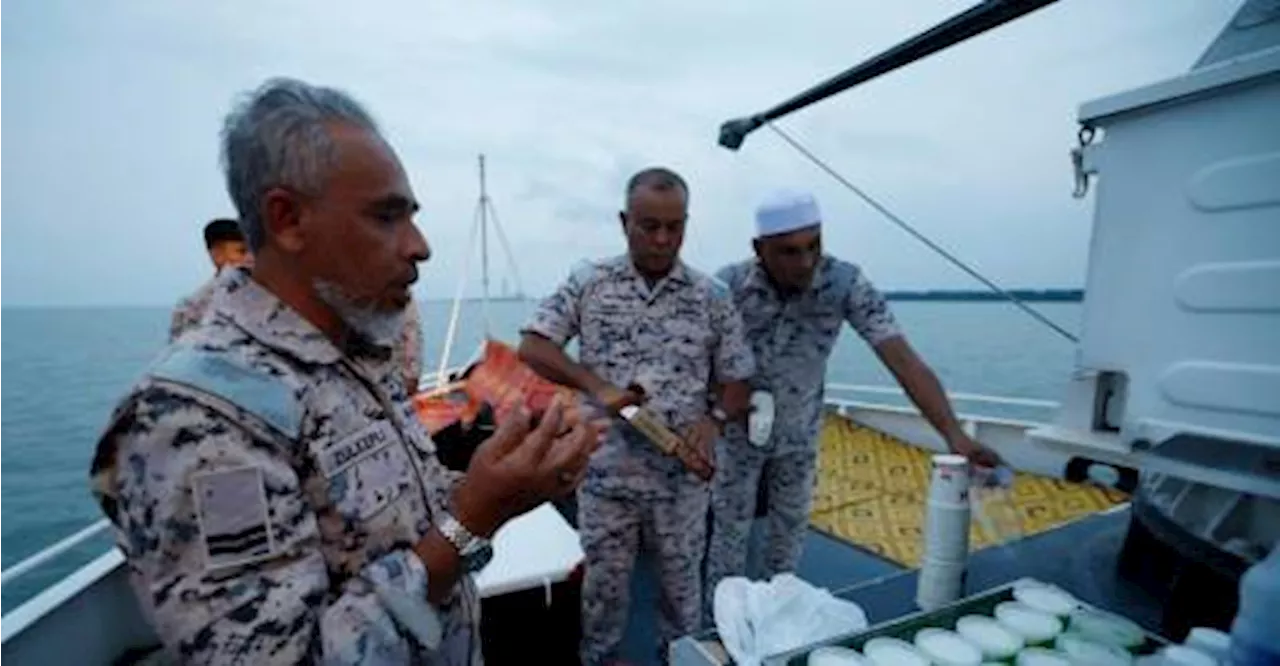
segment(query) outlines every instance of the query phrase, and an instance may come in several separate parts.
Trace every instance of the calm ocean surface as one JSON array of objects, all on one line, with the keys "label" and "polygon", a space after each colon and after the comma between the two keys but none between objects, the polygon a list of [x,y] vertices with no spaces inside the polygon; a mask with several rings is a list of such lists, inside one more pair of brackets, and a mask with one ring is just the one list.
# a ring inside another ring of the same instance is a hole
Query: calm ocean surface
[{"label": "calm ocean surface", "polygon": [[[0,459],[4,481],[0,487],[0,555],[5,568],[102,517],[88,491],[87,472],[95,440],[114,404],[166,340],[169,312],[162,308],[106,308],[54,309],[5,307],[1,314],[10,327],[0,346],[0,369],[5,379],[0,412]],[[899,302],[892,305],[915,347],[938,373],[949,390],[1056,400],[1072,366],[1074,347],[1007,303]],[[830,363],[829,381],[891,386],[891,378],[847,326]],[[5,588],[2,605],[6,611],[109,546],[106,538],[70,553]],[[438,364],[449,314],[449,303],[423,303],[425,369],[433,373]],[[511,342],[534,304],[509,301],[488,304],[489,335]],[[459,338],[451,355],[451,365],[468,361],[485,333],[481,303],[463,305]],[[1043,303],[1035,306],[1067,330],[1078,330],[1081,307],[1079,303]],[[961,411],[1040,419],[1050,416],[1043,411],[993,411],[991,407],[959,404]]]}]

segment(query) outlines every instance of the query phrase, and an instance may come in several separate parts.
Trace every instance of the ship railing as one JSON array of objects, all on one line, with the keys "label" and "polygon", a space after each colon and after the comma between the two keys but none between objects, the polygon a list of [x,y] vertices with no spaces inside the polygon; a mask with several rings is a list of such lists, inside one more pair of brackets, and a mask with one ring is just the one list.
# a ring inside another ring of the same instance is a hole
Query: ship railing
[{"label": "ship railing", "polygon": [[[1019,434],[1052,421],[1060,406],[1058,402],[1043,399],[999,396],[972,392],[955,391],[947,393],[962,429],[972,437],[994,428]],[[857,422],[870,418],[865,424],[879,429],[893,422],[900,423],[921,419],[920,411],[908,400],[904,390],[896,386],[851,384],[832,382],[826,385],[825,405],[828,409]]]},{"label": "ship railing", "polygon": [[[6,586],[82,544],[110,530],[109,520],[102,519],[56,542],[14,565],[0,572],[0,587]],[[904,396],[902,389],[896,387],[839,383],[828,383],[826,403],[837,408],[876,409],[890,411],[914,411],[913,408],[890,404],[875,400],[875,396]],[[1047,400],[996,396],[969,392],[955,392],[947,394],[955,402],[989,406],[1048,410],[1057,409],[1058,403]],[[967,428],[988,418],[962,413],[959,418]],[[421,386],[425,390],[435,386],[434,376],[424,376]],[[446,376],[454,376],[456,371],[447,371]],[[861,399],[856,396],[873,396],[869,399]]]},{"label": "ship railing", "polygon": [[104,518],[49,546],[31,556],[12,566],[0,571],[0,588],[21,577],[40,566],[56,558],[66,552],[108,531],[111,522]]}]

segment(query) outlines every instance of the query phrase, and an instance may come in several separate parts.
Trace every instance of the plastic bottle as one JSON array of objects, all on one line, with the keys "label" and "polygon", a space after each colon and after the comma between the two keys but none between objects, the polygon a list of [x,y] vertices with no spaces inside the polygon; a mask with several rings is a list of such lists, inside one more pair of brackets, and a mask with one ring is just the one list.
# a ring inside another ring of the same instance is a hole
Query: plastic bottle
[{"label": "plastic bottle", "polygon": [[1272,547],[1270,554],[1263,560],[1252,566],[1241,579],[1238,610],[1231,629],[1230,666],[1280,666],[1280,542]]},{"label": "plastic bottle", "polygon": [[763,390],[756,390],[751,394],[750,401],[752,409],[748,418],[748,440],[754,447],[763,448],[768,444],[772,433],[775,416],[775,405],[772,394]]}]

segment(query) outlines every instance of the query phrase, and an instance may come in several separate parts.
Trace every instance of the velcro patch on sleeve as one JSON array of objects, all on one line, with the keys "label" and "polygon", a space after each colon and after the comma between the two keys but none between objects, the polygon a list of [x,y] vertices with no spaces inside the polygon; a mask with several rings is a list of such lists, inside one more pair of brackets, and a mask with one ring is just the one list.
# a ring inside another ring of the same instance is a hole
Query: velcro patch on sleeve
[{"label": "velcro patch on sleeve", "polygon": [[269,558],[276,550],[270,526],[264,479],[261,468],[250,466],[199,474],[193,478],[197,517],[205,549],[208,568],[213,569],[242,565]]},{"label": "velcro patch on sleeve", "polygon": [[388,420],[381,420],[372,423],[324,448],[318,456],[318,466],[324,476],[331,477],[350,467],[366,457],[380,450],[396,441],[399,435],[393,425]]}]

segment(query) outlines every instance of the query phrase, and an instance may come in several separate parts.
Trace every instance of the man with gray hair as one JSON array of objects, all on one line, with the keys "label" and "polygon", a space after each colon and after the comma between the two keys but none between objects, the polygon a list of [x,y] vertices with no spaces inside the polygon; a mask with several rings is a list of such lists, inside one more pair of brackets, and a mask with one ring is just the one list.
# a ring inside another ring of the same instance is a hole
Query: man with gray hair
[{"label": "man with gray hair", "polygon": [[120,404],[99,442],[91,471],[96,497],[113,524],[141,605],[171,657],[187,663],[481,664],[478,596],[470,576],[492,556],[488,539],[503,523],[546,500],[573,491],[599,441],[602,425],[553,404],[532,429],[527,413],[512,418],[478,449],[464,477],[445,471],[423,426],[416,420],[393,356],[418,262],[428,259],[429,247],[412,220],[418,206],[401,164],[367,113],[345,93],[292,80],[271,80],[228,115],[222,149],[227,184],[255,258],[254,268],[229,270],[219,277],[208,316],[162,354]]},{"label": "man with gray hair", "polygon": [[[754,372],[754,362],[729,293],[709,277],[686,265],[679,257],[687,222],[689,189],[675,172],[659,167],[639,171],[625,186],[625,209],[618,214],[628,249],[625,255],[580,265],[538,308],[523,332],[520,357],[544,377],[590,394],[613,414],[642,401],[662,425],[679,434],[708,457],[725,422],[746,416],[747,379]],[[617,664],[627,620],[632,573],[639,551],[654,553],[660,589],[659,653],[669,641],[700,629],[702,596],[701,571],[706,544],[708,485],[674,458],[663,454],[638,431],[619,423],[595,457],[578,498],[578,525],[586,561],[582,598],[582,662],[591,666]],[[563,349],[575,337],[578,341],[578,361],[569,357]]]}]

